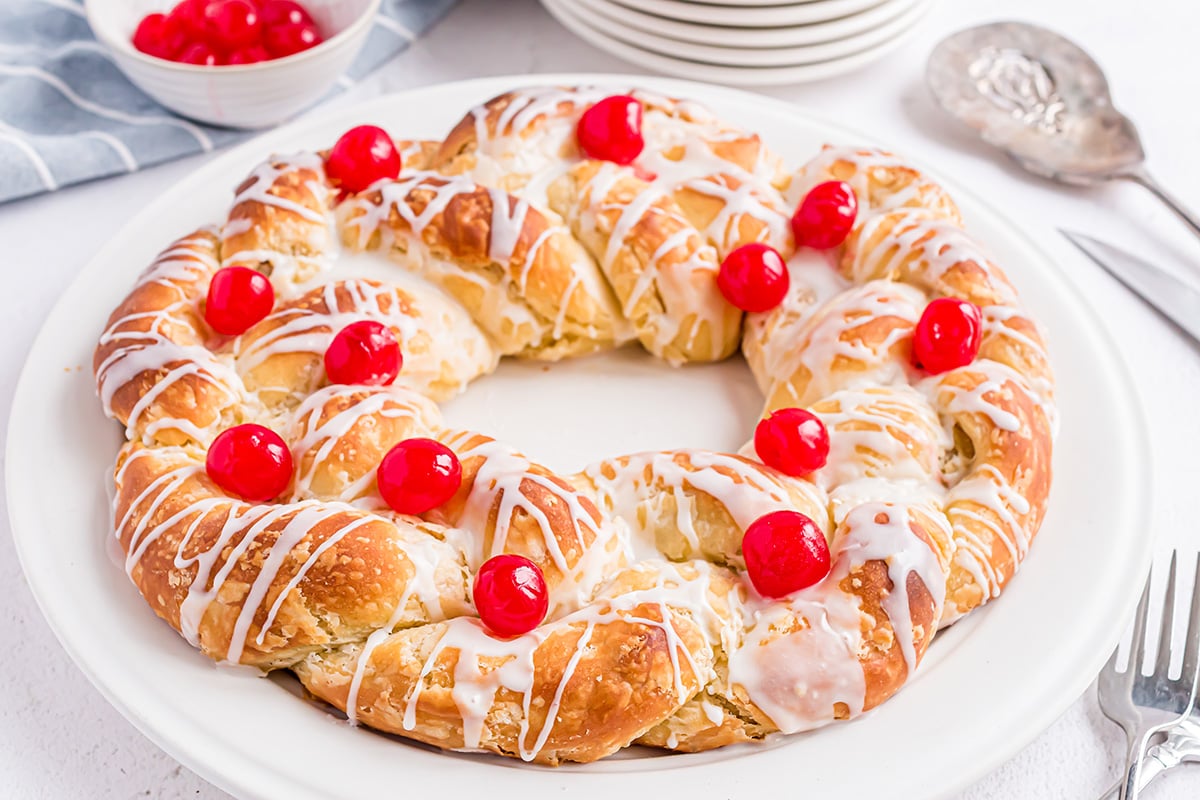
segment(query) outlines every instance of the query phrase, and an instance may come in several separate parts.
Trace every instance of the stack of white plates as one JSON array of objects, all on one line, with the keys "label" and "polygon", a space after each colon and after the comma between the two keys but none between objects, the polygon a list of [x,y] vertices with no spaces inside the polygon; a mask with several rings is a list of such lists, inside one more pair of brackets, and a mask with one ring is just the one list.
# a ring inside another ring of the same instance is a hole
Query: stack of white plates
[{"label": "stack of white plates", "polygon": [[571,31],[592,44],[643,68],[687,78],[736,85],[784,84],[821,79],[854,69],[878,58],[900,43],[936,0],[706,0],[540,0],[550,13]]}]

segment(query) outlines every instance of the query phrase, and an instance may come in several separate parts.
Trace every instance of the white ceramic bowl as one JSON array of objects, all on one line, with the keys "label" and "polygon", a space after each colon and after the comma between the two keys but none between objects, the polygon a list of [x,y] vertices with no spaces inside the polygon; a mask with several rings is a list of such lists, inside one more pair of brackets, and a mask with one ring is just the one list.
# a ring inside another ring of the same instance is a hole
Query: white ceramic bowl
[{"label": "white ceramic bowl", "polygon": [[220,126],[238,128],[262,128],[282,122],[321,99],[350,64],[365,42],[381,0],[304,0],[325,40],[322,44],[289,57],[249,65],[210,67],[175,63],[143,54],[134,48],[130,39],[139,21],[148,13],[169,11],[175,0],[84,0],[87,19],[98,40],[111,52],[117,65],[132,82],[165,107],[192,119]]}]

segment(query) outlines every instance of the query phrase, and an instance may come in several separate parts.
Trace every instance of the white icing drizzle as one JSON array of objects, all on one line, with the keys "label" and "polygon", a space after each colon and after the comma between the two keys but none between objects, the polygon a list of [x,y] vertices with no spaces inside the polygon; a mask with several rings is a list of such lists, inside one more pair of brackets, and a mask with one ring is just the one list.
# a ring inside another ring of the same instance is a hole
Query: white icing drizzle
[{"label": "white icing drizzle", "polygon": [[[924,208],[906,210],[868,216],[857,227],[858,246],[848,267],[854,280],[860,282],[878,278],[902,277],[930,291],[938,290],[942,279],[952,268],[965,263],[974,263],[988,273],[987,286],[1006,304],[1015,304],[1015,293],[1005,280],[1000,279],[977,243],[955,222]],[[885,234],[879,235],[876,230],[883,225],[888,226]]]},{"label": "white icing drizzle", "polygon": [[[790,480],[784,485],[782,476],[773,475],[754,463],[732,455],[698,450],[641,453],[598,463],[583,472],[596,487],[598,499],[604,507],[627,522],[633,534],[631,558],[658,554],[652,531],[646,524],[663,519],[662,502],[668,495],[676,504],[675,527],[689,544],[694,558],[706,551],[696,526],[696,511],[688,490],[708,494],[725,508],[739,530],[743,531],[758,518],[774,511],[795,509],[797,496],[803,498],[810,508],[825,508],[826,502],[823,492],[810,483]],[[821,527],[828,529],[827,520],[820,517],[814,520]],[[733,563],[741,563],[739,554],[726,554]]]},{"label": "white icing drizzle", "polygon": [[[860,218],[898,208],[921,205],[924,197],[941,195],[941,189],[895,155],[878,149],[837,146],[826,146],[805,165],[789,186],[786,195],[788,207],[795,208],[814,186],[834,178],[834,165],[840,161],[853,165],[854,173],[846,179],[857,195]],[[888,176],[894,172],[910,178],[899,186]],[[871,192],[873,183],[888,187],[886,192]]]},{"label": "white icing drizzle", "polygon": [[[609,196],[621,179],[633,176],[633,169],[602,161],[587,182],[577,189],[577,200],[570,209],[560,209],[574,230],[581,232],[607,230],[604,252],[599,255],[600,269],[611,278],[617,257],[629,243],[635,227],[647,215],[662,216],[675,232],[663,240],[641,267],[634,285],[621,297],[622,313],[628,318],[636,318],[639,305],[648,294],[655,293],[662,305],[661,311],[650,312],[639,333],[650,338],[648,345],[652,352],[660,354],[681,336],[684,320],[692,316],[690,336],[683,344],[688,348],[705,325],[712,331],[713,349],[719,348],[723,339],[727,305],[719,293],[715,281],[719,260],[716,251],[686,220],[663,188],[651,183],[626,204],[610,201]],[[616,214],[611,224],[599,226],[598,216]]]},{"label": "white icing drizzle", "polygon": [[[331,268],[337,254],[338,240],[335,220],[331,209],[334,197],[325,176],[323,159],[316,152],[303,151],[285,155],[274,155],[256,167],[234,198],[233,209],[244,203],[255,203],[273,207],[283,212],[297,216],[309,225],[290,221],[287,231],[290,247],[288,251],[260,248],[223,252],[222,267],[240,263],[253,267],[259,264],[270,264],[269,275],[277,294],[282,297],[294,296],[295,285]],[[309,194],[315,207],[271,192],[275,185],[300,170],[312,171],[317,177],[305,180],[301,187]],[[231,217],[222,228],[221,237],[225,243],[250,231],[254,224],[251,217]]]},{"label": "white icing drizzle", "polygon": [[314,197],[325,198],[330,194],[324,179],[324,163],[317,153],[303,151],[288,155],[273,156],[256,167],[235,197],[234,206],[240,203],[250,201],[272,206],[296,215],[314,224],[323,225],[327,223],[327,216],[289,198],[278,196],[270,191],[281,177],[297,169],[307,169],[316,172],[318,179],[306,181],[304,185]]},{"label": "white icing drizzle", "polygon": [[1005,387],[1005,383],[1012,383],[1017,391],[1027,396],[1041,411],[1049,424],[1054,416],[1052,401],[1038,396],[1031,388],[1023,376],[1004,364],[986,359],[977,359],[964,371],[983,378],[970,390],[960,387],[956,381],[937,376],[925,379],[918,385],[928,396],[947,395],[949,399],[942,412],[950,415],[963,413],[984,415],[996,429],[1012,433],[1022,432],[1021,420],[1015,415],[987,399],[985,395],[992,395],[997,401],[1010,392]]},{"label": "white icing drizzle", "polygon": [[[947,492],[947,510],[952,515],[962,515],[987,528],[1008,550],[1014,564],[1018,564],[1028,552],[1031,537],[1019,517],[1030,514],[1031,504],[1004,477],[993,465],[983,464]],[[990,555],[990,550],[975,540],[969,551],[986,557]],[[980,506],[996,515],[994,520],[971,509],[971,503]],[[960,525],[955,527],[956,538],[972,539],[967,529]],[[992,588],[997,595],[1000,587],[993,584]]]},{"label": "white icing drizzle", "polygon": [[406,585],[389,620],[367,637],[357,655],[354,671],[348,693],[345,711],[351,725],[358,725],[358,699],[363,679],[373,651],[397,630],[409,609],[410,600],[415,597],[429,620],[434,621],[442,619],[445,615],[436,581],[437,565],[444,557],[439,553],[435,538],[422,536],[406,537],[406,552],[413,561],[414,573]]},{"label": "white icing drizzle", "polygon": [[[509,552],[508,539],[513,519],[517,514],[536,523],[541,533],[540,541],[561,576],[560,580],[547,579],[550,592],[550,616],[577,609],[587,603],[596,587],[620,562],[625,550],[621,528],[610,524],[584,504],[584,497],[575,490],[534,472],[530,461],[508,446],[485,437],[473,442],[477,434],[461,432],[441,438],[463,460],[483,458],[456,526],[479,532],[488,530],[490,520],[495,519],[490,548],[484,553],[482,538],[477,539],[470,563],[475,568],[494,555]],[[572,560],[564,551],[546,510],[526,496],[522,486],[525,481],[550,494],[548,504],[559,505],[569,514],[571,529],[579,539],[578,552]]]},{"label": "white icing drizzle", "polygon": [[747,360],[763,393],[769,395],[776,380],[787,379],[795,370],[797,345],[809,320],[826,303],[851,286],[829,263],[824,254],[807,248],[800,248],[788,260],[789,288],[781,304],[769,311],[746,314],[742,346]]},{"label": "white icing drizzle", "polygon": [[723,722],[726,716],[725,712],[719,705],[712,703],[706,699],[702,699],[700,702],[701,711],[712,725],[719,727]]},{"label": "white icing drizzle", "polygon": [[[910,517],[906,506],[873,502],[852,510],[833,540],[833,569],[824,580],[779,602],[756,602],[750,615],[753,622],[741,647],[729,656],[729,683],[742,688],[785,734],[825,725],[834,718],[834,704],[844,703],[851,718],[863,712],[866,685],[859,654],[863,649],[860,600],[840,588],[841,581],[868,561],[884,561],[893,587],[881,603],[911,675],[917,663],[908,589],[909,574],[917,575],[933,598],[935,622],[944,601],[944,574],[934,551],[910,530]],[[789,633],[780,633],[792,618],[806,620],[807,626]],[[805,670],[796,671],[796,664],[806,664]]]},{"label": "white icing drizzle", "polygon": [[[323,355],[335,335],[348,324],[364,319],[373,319],[396,330],[402,351],[406,341],[419,333],[417,320],[403,310],[395,287],[372,281],[352,280],[332,281],[322,286],[320,298],[324,306],[323,311],[296,306],[285,306],[273,312],[259,326],[274,328],[270,332],[253,337],[248,343],[243,336],[235,343],[238,370],[244,375],[274,356],[292,353],[307,353]],[[344,299],[338,297],[339,289],[347,295]],[[257,331],[257,327],[251,330],[252,337]]]},{"label": "white icing drizzle", "polygon": [[[366,248],[377,231],[381,234],[381,245],[392,250],[400,236],[403,244],[394,249],[402,261],[436,284],[453,292],[464,281],[477,289],[472,293],[475,321],[497,339],[507,338],[510,327],[522,329],[520,346],[540,342],[546,334],[560,338],[577,292],[582,291],[602,307],[612,306],[611,291],[582,247],[574,247],[574,260],[567,264],[572,277],[559,298],[548,298],[558,310],[556,318],[546,320],[538,315],[524,298],[529,271],[544,256],[543,249],[557,241],[570,241],[569,231],[546,218],[547,227],[530,244],[520,264],[513,263],[518,242],[528,224],[537,224],[534,215],[546,217],[524,200],[498,188],[488,188],[464,176],[445,176],[414,171],[394,183],[379,185],[381,203],[376,204],[363,197],[354,198],[341,206],[340,213],[354,234],[356,248]],[[482,191],[489,193],[492,210],[489,227],[488,257],[500,269],[490,270],[461,265],[433,254],[426,242],[424,232],[456,196]],[[418,190],[430,200],[418,215],[409,203],[410,193]],[[409,231],[399,232],[385,223],[394,210],[408,225]]]},{"label": "white icing drizzle", "polygon": [[393,286],[405,296],[419,336],[428,340],[428,347],[417,350],[411,340],[403,343],[404,364],[396,383],[437,399],[438,390],[461,391],[472,378],[493,372],[499,360],[499,353],[465,308],[450,294],[435,284],[416,275],[382,254],[375,252],[342,252],[330,274],[319,275],[316,279],[299,285],[300,290],[308,291],[330,281],[351,279]]},{"label": "white icing drizzle", "polygon": [[[155,524],[156,512],[169,499],[178,499],[181,488],[204,473],[204,467],[180,448],[133,451],[115,475],[119,486],[129,468],[140,458],[160,458],[177,465],[162,472],[130,503],[124,515],[116,521],[115,534],[120,540],[128,537],[125,568],[130,577],[147,551],[163,536],[185,524],[173,557],[174,568],[184,571],[196,568],[179,608],[181,634],[193,645],[200,646],[199,629],[210,604],[218,598],[230,575],[253,547],[269,547],[245,594],[223,659],[238,664],[248,645],[255,620],[283,569],[301,543],[333,520],[345,516],[345,523],[328,533],[322,544],[311,550],[274,599],[253,642],[261,647],[289,593],[300,583],[317,561],[343,538],[366,525],[390,521],[329,500],[270,505],[252,505],[233,499],[190,490],[195,499]],[[431,620],[443,615],[436,586],[431,583],[444,554],[431,559],[431,545],[414,535],[393,536],[393,542],[415,566],[408,592],[416,594]],[[195,536],[221,518],[218,534],[200,551]]]},{"label": "white icing drizzle", "polygon": [[[530,87],[509,92],[510,99],[502,111],[495,113],[484,103],[471,109],[467,116],[473,120],[475,136],[474,161],[469,174],[480,184],[509,190],[542,209],[549,207],[546,197],[546,187],[571,164],[566,156],[576,154],[575,130],[579,115],[586,107],[620,90],[600,87]],[[560,113],[560,107],[570,107],[570,113]]]},{"label": "white icing drizzle", "polygon": [[[333,450],[362,418],[367,416],[389,419],[408,419],[412,424],[413,436],[431,436],[432,425],[441,420],[437,407],[421,396],[396,386],[371,389],[360,386],[331,385],[308,396],[296,409],[290,435],[293,458],[297,468],[290,500],[296,501],[316,496],[311,487],[314,475],[330,456]],[[336,500],[368,508],[382,507],[376,497],[364,497],[372,486],[375,476],[373,469],[345,487]],[[326,404],[341,397],[354,397],[353,404],[322,421]]]},{"label": "white icing drizzle", "polygon": [[162,254],[138,280],[135,289],[155,282],[175,292],[175,300],[154,311],[134,311],[113,321],[99,338],[99,347],[117,345],[95,369],[98,391],[106,416],[116,418],[112,403],[117,391],[144,373],[154,373],[159,376],[152,388],[145,392],[129,412],[126,428],[127,439],[137,438],[140,427],[143,440],[150,443],[159,432],[173,429],[198,442],[207,442],[215,433],[211,426],[202,430],[188,420],[164,417],[146,425],[143,418],[149,410],[159,410],[155,402],[185,376],[193,376],[226,395],[230,406],[241,400],[246,403],[240,379],[226,358],[216,355],[199,341],[200,331],[188,330],[186,336],[198,339],[194,345],[176,342],[181,327],[188,328],[187,314],[199,315],[198,302],[185,284],[198,282],[219,267],[208,251],[212,242],[203,238],[182,239]]},{"label": "white icing drizzle", "polygon": [[[841,293],[810,314],[799,338],[788,347],[782,336],[773,337],[768,363],[778,368],[770,371],[778,381],[789,381],[802,366],[810,373],[806,397],[824,397],[836,390],[901,384],[908,381],[908,366],[891,357],[891,350],[910,334],[924,307],[924,298],[920,291],[906,285],[887,281],[871,281]],[[857,325],[886,316],[898,320],[883,340],[873,343],[847,331]],[[861,365],[856,369],[837,369],[841,361]]]},{"label": "white icing drizzle", "polygon": [[[635,171],[640,177],[651,176],[651,183],[633,202],[619,208],[600,267],[607,272],[635,224],[647,214],[664,213],[656,203],[683,189],[714,197],[722,208],[700,233],[713,252],[693,241],[690,221],[678,216],[676,220],[688,229],[662,243],[621,305],[627,318],[648,292],[660,289],[670,308],[649,323],[653,351],[659,352],[682,335],[689,348],[705,325],[712,326],[716,342],[722,341],[724,306],[711,279],[697,279],[696,272],[715,273],[720,257],[742,242],[740,220],[749,215],[762,225],[756,238],[785,249],[789,235],[783,200],[771,183],[778,166],[763,147],[757,147],[756,162],[750,171],[718,155],[715,146],[751,137],[722,123],[697,104],[634,91],[645,108],[642,130],[647,145],[634,170],[605,164],[581,192],[587,198],[576,208],[564,213],[577,229],[594,230],[597,213],[616,209],[604,201],[618,179]],[[476,140],[471,176],[481,183],[514,191],[540,208],[549,207],[545,189],[569,168],[577,154],[573,140],[576,121],[587,107],[618,89],[586,87],[578,90],[539,87],[511,92],[507,106],[496,115],[484,104],[472,110]],[[680,331],[684,316],[698,314],[689,331]],[[683,258],[666,258],[680,248]]]},{"label": "white icing drizzle", "polygon": [[[1025,348],[1033,354],[1035,366],[1039,360],[1043,364],[1049,364],[1049,358],[1044,345],[1045,337],[1040,326],[1019,307],[990,305],[981,308],[983,319],[983,337],[1002,337]],[[1054,389],[1052,377],[1048,373],[1044,375],[1022,375],[1030,395],[1041,408],[1050,424],[1052,433],[1056,435],[1058,430],[1058,415],[1053,401]],[[1033,336],[1021,332],[1008,323],[1018,321],[1031,325],[1037,333]]]},{"label": "white icing drizzle", "polygon": [[[728,623],[710,602],[712,567],[699,563],[694,577],[684,575],[677,566],[659,562],[637,565],[630,571],[654,574],[655,582],[648,588],[601,596],[596,601],[530,633],[507,640],[493,638],[475,618],[456,618],[445,624],[443,634],[426,659],[415,683],[405,701],[403,725],[408,731],[416,727],[418,705],[428,677],[437,666],[439,657],[448,650],[458,650],[451,695],[463,720],[464,748],[478,749],[489,713],[501,688],[521,696],[522,710],[517,752],[523,760],[531,761],[543,750],[553,732],[568,687],[582,659],[588,656],[589,644],[599,628],[616,620],[656,628],[665,634],[672,665],[672,675],[677,701],[680,705],[690,697],[683,670],[684,663],[701,686],[713,677],[711,668],[697,661],[673,621],[672,608],[684,609],[697,623],[706,642],[728,640]],[[536,649],[551,638],[582,627],[545,714],[543,726],[533,735],[530,710],[536,678],[533,666]],[[634,613],[641,606],[657,607],[657,617]],[[484,660],[501,666],[484,670]],[[620,575],[613,584],[621,586]]]},{"label": "white icing drizzle", "polygon": [[[884,389],[840,390],[823,400],[816,412],[829,431],[830,453],[826,466],[814,473],[814,481],[828,491],[856,492],[855,497],[865,500],[862,490],[869,487],[883,489],[882,499],[892,495],[894,484],[914,484],[936,497],[940,495],[940,454],[953,443],[924,397],[906,385]],[[853,485],[863,480],[872,482],[859,488]],[[826,410],[832,404],[835,410]]]}]

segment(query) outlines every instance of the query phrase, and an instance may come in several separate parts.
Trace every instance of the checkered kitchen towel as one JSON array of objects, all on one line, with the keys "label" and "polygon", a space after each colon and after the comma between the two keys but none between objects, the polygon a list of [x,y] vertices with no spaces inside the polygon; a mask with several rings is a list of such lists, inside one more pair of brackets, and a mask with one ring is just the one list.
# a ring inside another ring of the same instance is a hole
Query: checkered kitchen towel
[{"label": "checkered kitchen towel", "polygon": [[[93,36],[86,21],[81,0],[0,0],[0,203],[92,179],[135,171],[142,167],[227,145],[254,134],[211,127],[179,118],[148,97],[126,79]],[[333,91],[343,91],[395,55],[446,13],[456,0],[383,0],[381,11],[361,53]]]}]

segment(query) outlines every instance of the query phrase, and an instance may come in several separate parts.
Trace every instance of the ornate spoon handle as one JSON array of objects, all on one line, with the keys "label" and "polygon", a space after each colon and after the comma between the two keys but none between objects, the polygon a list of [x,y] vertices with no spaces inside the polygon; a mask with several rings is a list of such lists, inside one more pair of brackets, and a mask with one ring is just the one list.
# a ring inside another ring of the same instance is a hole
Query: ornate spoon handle
[{"label": "ornate spoon handle", "polygon": [[1122,173],[1119,177],[1138,183],[1147,189],[1159,199],[1190,228],[1196,235],[1200,237],[1200,216],[1190,210],[1179,200],[1170,193],[1147,172],[1143,166],[1139,165],[1126,172]]}]

